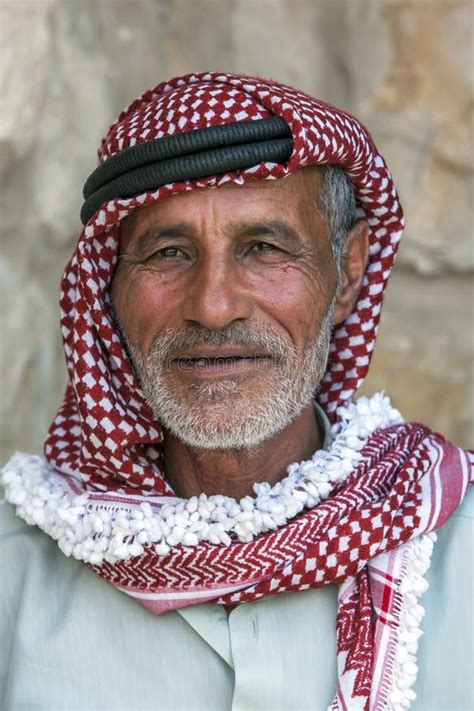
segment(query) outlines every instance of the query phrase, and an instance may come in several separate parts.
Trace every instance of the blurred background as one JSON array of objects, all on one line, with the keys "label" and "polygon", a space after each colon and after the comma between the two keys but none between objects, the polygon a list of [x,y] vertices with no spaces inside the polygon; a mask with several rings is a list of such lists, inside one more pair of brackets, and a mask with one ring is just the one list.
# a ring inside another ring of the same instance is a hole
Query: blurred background
[{"label": "blurred background", "polygon": [[473,120],[473,3],[461,0],[0,0],[1,54],[0,122],[1,216],[0,298],[1,302],[1,463],[16,449],[41,453],[44,435],[61,399],[66,379],[58,321],[59,279],[80,231],[79,213],[83,181],[94,167],[100,138],[116,115],[133,98],[159,82],[183,73],[213,69],[248,73],[287,82],[353,113],[368,127],[391,168],[405,208],[407,228],[387,294],[377,347],[363,393],[386,389],[406,418],[421,421],[446,434],[455,443],[473,447],[473,239]]}]

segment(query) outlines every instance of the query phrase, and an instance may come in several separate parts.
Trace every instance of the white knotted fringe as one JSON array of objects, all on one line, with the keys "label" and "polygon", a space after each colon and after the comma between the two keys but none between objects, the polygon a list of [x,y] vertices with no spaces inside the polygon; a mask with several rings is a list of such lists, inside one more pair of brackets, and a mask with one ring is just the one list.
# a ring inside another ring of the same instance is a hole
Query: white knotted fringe
[{"label": "white knotted fringe", "polygon": [[402,596],[399,618],[396,647],[391,679],[387,681],[388,688],[387,703],[383,706],[389,711],[406,711],[416,698],[416,694],[412,687],[415,683],[418,671],[416,660],[419,639],[423,633],[420,627],[421,621],[424,615],[424,609],[418,602],[418,598],[428,589],[428,584],[424,577],[430,566],[433,547],[437,537],[435,532],[430,532],[412,540],[405,544],[407,559],[407,571],[400,585],[400,592]]},{"label": "white knotted fringe", "polygon": [[193,497],[187,500],[163,498],[159,501],[150,497],[121,495],[118,503],[105,493],[99,498],[91,492],[75,495],[68,486],[67,477],[50,469],[43,457],[18,453],[14,455],[0,473],[0,482],[4,485],[6,499],[15,506],[17,514],[30,525],[36,525],[56,541],[64,554],[95,565],[100,565],[105,561],[112,563],[142,555],[146,545],[154,545],[157,555],[166,555],[176,545],[194,546],[202,542],[230,545],[232,533],[242,542],[250,542],[259,534],[282,527],[305,508],[312,508],[328,497],[337,485],[351,474],[361,457],[360,452],[369,436],[377,429],[402,422],[401,414],[392,407],[388,398],[381,392],[369,398],[362,397],[355,403],[339,408],[337,424],[332,428],[334,442],[330,449],[317,451],[310,460],[289,465],[287,477],[273,486],[267,483],[254,484],[255,498],[247,496],[238,501],[232,498],[218,495]]}]

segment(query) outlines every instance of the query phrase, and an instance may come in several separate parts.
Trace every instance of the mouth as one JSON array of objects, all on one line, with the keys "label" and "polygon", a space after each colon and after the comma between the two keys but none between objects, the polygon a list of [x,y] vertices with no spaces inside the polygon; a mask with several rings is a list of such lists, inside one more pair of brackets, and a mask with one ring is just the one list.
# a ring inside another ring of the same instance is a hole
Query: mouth
[{"label": "mouth", "polygon": [[270,355],[250,352],[231,350],[216,352],[210,350],[205,352],[187,353],[172,359],[171,364],[184,374],[188,374],[199,377],[214,376],[222,376],[240,374],[261,368],[266,368],[272,363],[273,359]]}]

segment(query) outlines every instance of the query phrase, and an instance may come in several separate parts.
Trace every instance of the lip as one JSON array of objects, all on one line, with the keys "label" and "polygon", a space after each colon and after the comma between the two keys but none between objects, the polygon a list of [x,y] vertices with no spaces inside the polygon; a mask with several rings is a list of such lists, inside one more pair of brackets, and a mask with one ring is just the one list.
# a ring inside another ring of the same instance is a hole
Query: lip
[{"label": "lip", "polygon": [[240,358],[272,358],[271,354],[254,350],[247,347],[232,346],[218,347],[207,346],[205,347],[190,349],[182,353],[176,354],[172,360],[195,359]]},{"label": "lip", "polygon": [[188,351],[184,354],[174,357],[171,362],[182,374],[200,378],[233,376],[246,373],[267,367],[273,359],[269,354],[262,354],[246,349],[230,347],[223,349],[214,349],[210,348]]}]

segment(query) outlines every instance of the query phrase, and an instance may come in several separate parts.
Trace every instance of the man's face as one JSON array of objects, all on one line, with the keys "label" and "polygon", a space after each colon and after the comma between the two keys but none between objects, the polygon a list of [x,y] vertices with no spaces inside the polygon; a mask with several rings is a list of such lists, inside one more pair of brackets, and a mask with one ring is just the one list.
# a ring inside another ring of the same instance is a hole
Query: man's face
[{"label": "man's face", "polygon": [[241,186],[231,185],[187,192],[135,211],[121,226],[120,257],[111,288],[114,307],[149,403],[163,425],[189,445],[209,448],[252,447],[284,428],[308,403],[325,370],[336,288],[336,273],[327,227],[315,204],[319,177],[317,169],[303,169],[280,181],[254,181]]}]

